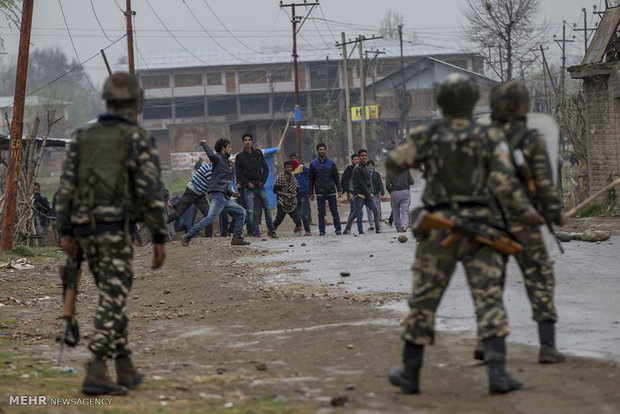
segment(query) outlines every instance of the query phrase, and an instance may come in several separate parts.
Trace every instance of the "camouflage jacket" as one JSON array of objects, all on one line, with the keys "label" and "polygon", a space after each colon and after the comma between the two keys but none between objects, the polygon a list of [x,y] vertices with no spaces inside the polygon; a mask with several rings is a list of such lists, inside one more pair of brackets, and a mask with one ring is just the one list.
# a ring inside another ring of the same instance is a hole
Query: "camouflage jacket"
[{"label": "camouflage jacket", "polygon": [[[59,188],[56,208],[58,226],[64,235],[72,235],[77,226],[91,225],[93,218],[96,223],[107,222],[123,222],[132,214],[129,220],[143,220],[153,236],[153,241],[162,243],[167,231],[164,209],[163,192],[158,153],[154,139],[149,133],[139,127],[132,119],[114,114],[101,115],[97,123],[75,131],[70,142]],[[118,158],[119,162],[125,162],[127,171],[129,194],[124,195],[131,205],[131,213],[126,208],[119,205],[118,197],[112,197],[108,200],[100,201],[91,209],[76,196],[80,189],[80,144],[89,139],[89,134],[96,126],[104,124],[113,131],[126,135],[127,151],[124,157],[119,150]]]},{"label": "camouflage jacket", "polygon": [[499,128],[478,125],[467,119],[446,119],[430,126],[420,126],[414,129],[406,143],[388,154],[386,162],[387,172],[395,176],[412,167],[423,170],[427,182],[422,199],[426,207],[431,209],[446,208],[458,211],[459,216],[492,220],[494,217],[493,210],[496,196],[506,206],[515,217],[525,218],[526,214],[532,207],[515,177],[515,172],[503,134]]},{"label": "camouflage jacket", "polygon": [[[536,130],[528,130],[524,121],[516,121],[503,124],[502,128],[511,151],[520,149],[523,154],[523,164],[522,168],[515,164],[516,171],[524,192],[529,195],[533,205],[549,223],[561,224],[563,204],[554,185],[552,172],[544,137]],[[531,179],[534,188],[528,189],[528,183]]]}]

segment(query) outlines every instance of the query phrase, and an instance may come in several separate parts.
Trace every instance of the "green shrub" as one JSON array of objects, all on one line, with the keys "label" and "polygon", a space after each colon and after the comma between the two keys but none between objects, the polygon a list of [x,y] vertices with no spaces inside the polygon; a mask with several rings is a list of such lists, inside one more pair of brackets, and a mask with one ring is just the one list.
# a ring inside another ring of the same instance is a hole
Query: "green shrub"
[{"label": "green shrub", "polygon": [[605,206],[604,203],[600,202],[601,203],[593,203],[585,207],[578,213],[578,217],[592,217],[597,216],[602,214]]},{"label": "green shrub", "polygon": [[25,257],[33,257],[36,255],[35,254],[32,249],[26,246],[22,245],[17,245],[19,246],[14,247],[11,251],[13,254]]}]

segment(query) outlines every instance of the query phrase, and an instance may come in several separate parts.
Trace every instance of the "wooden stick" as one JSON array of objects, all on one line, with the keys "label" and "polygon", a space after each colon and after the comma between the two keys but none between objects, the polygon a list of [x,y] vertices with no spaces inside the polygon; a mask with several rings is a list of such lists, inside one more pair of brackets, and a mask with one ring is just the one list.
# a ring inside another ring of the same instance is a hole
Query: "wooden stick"
[{"label": "wooden stick", "polygon": [[620,184],[620,177],[619,177],[609,184],[591,196],[584,200],[568,211],[565,215],[567,218],[573,216],[586,206],[604,193],[609,190],[615,186]]}]

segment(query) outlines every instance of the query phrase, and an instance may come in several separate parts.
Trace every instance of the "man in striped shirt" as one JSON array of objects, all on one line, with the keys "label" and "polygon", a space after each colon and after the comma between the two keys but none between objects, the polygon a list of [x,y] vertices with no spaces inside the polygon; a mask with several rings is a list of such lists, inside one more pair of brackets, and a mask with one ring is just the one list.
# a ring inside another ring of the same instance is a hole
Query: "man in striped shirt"
[{"label": "man in striped shirt", "polygon": [[[195,171],[187,185],[184,193],[174,213],[168,216],[168,223],[175,221],[193,204],[198,208],[205,218],[207,216],[209,209],[209,204],[206,199],[208,183],[211,177],[212,171],[212,163],[204,163]],[[205,234],[208,238],[212,236],[212,223],[205,229]]]}]

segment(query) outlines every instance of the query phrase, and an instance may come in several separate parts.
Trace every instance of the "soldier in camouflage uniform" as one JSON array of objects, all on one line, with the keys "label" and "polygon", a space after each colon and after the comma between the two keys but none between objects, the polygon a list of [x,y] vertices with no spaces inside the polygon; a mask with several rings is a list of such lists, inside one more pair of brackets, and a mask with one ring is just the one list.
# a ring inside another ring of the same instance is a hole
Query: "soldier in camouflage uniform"
[{"label": "soldier in camouflage uniform", "polygon": [[[133,281],[131,262],[133,254],[131,231],[137,221],[144,221],[153,237],[153,269],[161,267],[165,259],[164,242],[167,232],[158,153],[153,137],[137,125],[137,116],[141,108],[142,93],[134,76],[127,73],[119,72],[111,75],[105,82],[102,96],[107,105],[107,113],[100,116],[97,122],[74,132],[68,150],[57,201],[57,223],[63,235],[61,245],[70,257],[76,257],[83,252],[87,259],[99,291],[98,305],[95,317],[95,332],[88,346],[94,357],[87,364],[82,390],[87,395],[123,395],[142,381],[143,377],[134,367],[127,344],[127,333],[126,299]],[[117,381],[112,381],[108,374],[106,362],[107,358],[115,358]]]},{"label": "soldier in camouflage uniform", "polygon": [[[442,217],[449,218],[456,216],[482,222],[490,222],[493,217],[493,196],[500,198],[514,216],[529,224],[537,224],[542,220],[519,186],[502,132],[498,128],[475,125],[471,119],[474,105],[478,98],[478,88],[472,79],[454,73],[439,87],[437,101],[445,117],[435,125],[416,127],[404,145],[389,153],[386,163],[387,173],[397,175],[410,168],[418,168],[424,171],[427,184],[422,198],[426,209]],[[433,344],[435,313],[458,260],[463,263],[475,305],[479,337],[484,342],[489,371],[489,388],[491,393],[504,393],[521,388],[522,384],[505,371],[505,336],[510,332],[502,299],[502,280],[503,258],[498,251],[465,237],[448,247],[441,247],[440,242],[451,234],[446,230],[432,230],[421,233],[416,232],[419,242],[412,270],[414,275],[413,294],[409,301],[410,312],[403,323],[404,331],[402,337],[405,342],[403,353],[404,367],[393,368],[389,373],[389,379],[392,384],[400,387],[404,393],[419,393],[419,372],[422,365],[424,345]]]},{"label": "soldier in camouflage uniform", "polygon": [[[491,92],[492,119],[503,131],[513,156],[513,163],[523,191],[529,196],[532,204],[548,223],[563,224],[564,220],[562,212],[563,204],[554,185],[545,139],[538,131],[526,128],[526,114],[529,108],[529,95],[524,85],[516,81],[508,81],[493,88]],[[554,363],[564,361],[564,356],[555,349],[555,324],[557,317],[554,301],[554,285],[553,262],[547,253],[541,233],[538,228],[525,227],[507,210],[506,218],[512,233],[525,249],[515,256],[523,275],[528,296],[530,300],[534,319],[538,324],[540,344],[539,363]]]}]

